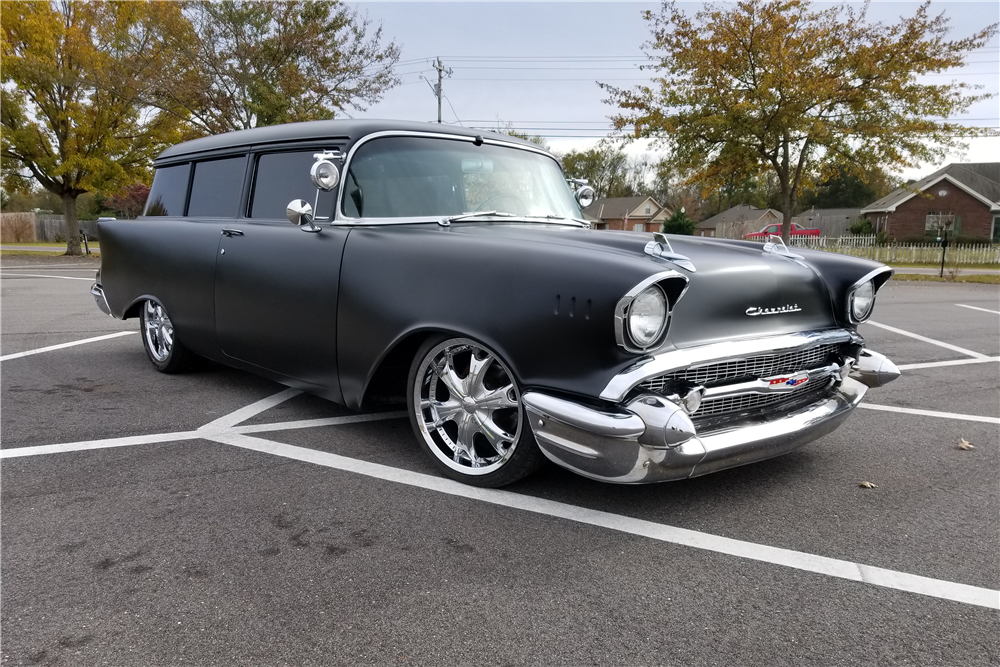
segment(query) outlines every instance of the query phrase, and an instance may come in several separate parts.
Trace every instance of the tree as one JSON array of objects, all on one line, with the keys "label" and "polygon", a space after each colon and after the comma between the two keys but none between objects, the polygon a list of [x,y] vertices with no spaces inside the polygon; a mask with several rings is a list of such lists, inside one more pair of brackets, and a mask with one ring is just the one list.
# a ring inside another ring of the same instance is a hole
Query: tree
[{"label": "tree", "polygon": [[930,1],[894,25],[868,21],[867,7],[842,6],[815,11],[804,0],[743,0],[733,5],[707,5],[690,18],[673,2],[664,2],[659,11],[644,14],[653,27],[649,68],[657,72],[652,84],[627,90],[601,84],[621,113],[612,119],[618,130],[634,126],[634,136],[654,138],[671,149],[673,158],[711,191],[735,175],[757,178],[770,171],[777,179],[780,193],[786,242],[801,189],[829,174],[827,164],[847,165],[854,174],[878,166],[889,169],[942,158],[946,151],[961,145],[961,135],[985,135],[990,131],[934,118],[953,118],[987,96],[970,92],[975,86],[962,82],[924,83],[920,76],[964,65],[967,53],[984,45],[998,31],[995,23],[968,37],[950,41],[947,18],[930,14]]},{"label": "tree", "polygon": [[528,141],[546,150],[549,150],[549,146],[544,137],[536,135],[530,135],[526,133],[518,131],[511,122],[502,122],[498,120],[497,126],[493,131],[499,134],[503,134]]},{"label": "tree", "polygon": [[370,21],[339,1],[290,1],[226,2],[194,2],[186,9],[198,38],[188,44],[182,73],[158,78],[146,98],[147,102],[177,115],[201,134],[213,134],[289,122],[334,118],[351,110],[365,111],[368,105],[379,101],[386,91],[400,82],[392,70],[399,58],[399,47],[391,42],[383,43],[381,26],[369,36]]},{"label": "tree", "polygon": [[118,215],[128,218],[135,218],[142,215],[151,188],[143,183],[137,183],[128,186],[118,193],[100,203],[107,209],[114,212]]},{"label": "tree", "polygon": [[[148,176],[149,164],[175,132],[175,118],[141,109],[134,94],[151,74],[148,68],[166,70],[172,43],[182,34],[184,24],[179,7],[170,3],[139,3],[67,2],[5,2],[0,43],[2,65],[0,99],[0,123],[3,129],[0,154],[4,160],[3,185],[11,191],[29,192],[32,179],[62,200],[68,255],[81,254],[76,199],[86,192]],[[150,50],[151,56],[142,64],[125,55],[140,48]]]},{"label": "tree", "polygon": [[695,222],[686,216],[685,208],[679,208],[668,218],[662,224],[661,231],[665,233],[685,235],[694,235]]},{"label": "tree", "polygon": [[572,151],[562,156],[561,161],[565,173],[570,177],[586,179],[591,187],[595,189],[598,197],[621,197],[640,196],[649,189],[645,182],[649,166],[649,161],[641,157],[630,159],[624,151],[610,144],[602,143],[591,149],[584,151]]}]

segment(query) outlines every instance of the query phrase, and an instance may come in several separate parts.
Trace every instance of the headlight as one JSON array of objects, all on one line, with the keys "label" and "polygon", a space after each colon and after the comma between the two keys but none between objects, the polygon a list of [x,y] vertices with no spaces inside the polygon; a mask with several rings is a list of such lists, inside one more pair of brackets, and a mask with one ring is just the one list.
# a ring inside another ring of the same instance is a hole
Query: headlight
[{"label": "headlight", "polygon": [[339,172],[332,162],[325,160],[319,160],[313,164],[310,173],[313,183],[320,189],[324,191],[330,191],[335,187],[339,181]]},{"label": "headlight", "polygon": [[628,331],[633,343],[640,348],[646,348],[655,343],[662,333],[667,322],[668,308],[666,297],[661,289],[654,285],[645,289],[635,297],[629,307],[627,319]]},{"label": "headlight", "polygon": [[870,314],[874,303],[875,295],[875,290],[872,281],[867,281],[856,288],[850,296],[850,308],[853,319],[858,322],[864,321]]}]

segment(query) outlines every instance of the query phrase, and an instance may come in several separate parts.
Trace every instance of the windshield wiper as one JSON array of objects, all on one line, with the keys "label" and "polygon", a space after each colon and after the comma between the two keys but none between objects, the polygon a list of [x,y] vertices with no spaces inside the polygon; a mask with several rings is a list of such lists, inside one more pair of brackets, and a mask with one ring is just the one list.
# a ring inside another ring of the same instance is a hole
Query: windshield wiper
[{"label": "windshield wiper", "polygon": [[442,219],[441,223],[446,225],[454,222],[477,217],[517,217],[514,214],[500,211],[490,210],[492,211],[482,211],[467,213]]},{"label": "windshield wiper", "polygon": [[588,221],[573,217],[562,216],[553,214],[548,214],[544,215],[523,216],[527,218],[537,218],[555,220],[572,221],[583,225],[588,228],[592,225]]}]

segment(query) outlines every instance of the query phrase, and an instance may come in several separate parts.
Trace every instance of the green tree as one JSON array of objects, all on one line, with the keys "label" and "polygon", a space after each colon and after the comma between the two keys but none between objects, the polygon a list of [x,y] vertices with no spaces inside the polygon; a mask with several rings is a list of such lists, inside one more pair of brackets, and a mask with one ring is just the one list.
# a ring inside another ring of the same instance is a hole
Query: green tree
[{"label": "green tree", "polygon": [[[4,187],[12,191],[29,192],[33,180],[62,200],[68,255],[81,254],[76,200],[83,193],[147,177],[151,160],[174,135],[177,119],[161,113],[150,113],[141,107],[135,95],[153,71],[167,71],[171,48],[186,25],[176,4],[155,2],[6,2],[0,32],[0,121],[3,131],[0,141]],[[153,54],[141,64],[127,55],[141,48]]]},{"label": "green tree", "polygon": [[679,208],[668,218],[662,224],[661,231],[665,233],[685,235],[694,235],[695,222],[687,216],[684,208]]},{"label": "green tree", "polygon": [[561,162],[565,173],[570,177],[586,179],[591,187],[595,189],[598,197],[622,197],[639,196],[649,188],[645,185],[645,176],[649,167],[648,162],[642,158],[630,159],[624,151],[608,143],[602,143],[591,149],[583,151],[571,151],[561,157]]},{"label": "green tree", "polygon": [[894,25],[868,21],[866,4],[859,8],[849,5],[816,10],[803,0],[743,0],[733,5],[706,5],[691,18],[673,2],[664,2],[659,11],[644,14],[652,26],[650,69],[657,71],[652,84],[628,90],[601,84],[622,112],[613,119],[617,128],[634,127],[634,137],[651,137],[670,147],[673,159],[711,192],[736,174],[756,179],[769,172],[777,178],[783,214],[783,235],[787,241],[801,189],[829,174],[828,165],[846,166],[855,174],[877,166],[889,169],[940,159],[946,151],[961,145],[961,136],[986,134],[990,131],[932,119],[953,118],[987,96],[970,92],[976,87],[962,81],[925,83],[922,75],[962,66],[969,51],[982,47],[997,31],[996,23],[962,39],[950,39],[947,18],[931,15],[929,1]]},{"label": "green tree", "polygon": [[370,21],[338,0],[325,2],[301,0],[246,2],[189,2],[186,9],[197,36],[185,51],[182,71],[157,78],[146,96],[147,103],[173,113],[190,124],[199,134],[212,134],[282,123],[333,118],[349,110],[364,111],[368,105],[379,101],[386,91],[400,82],[392,70],[399,58],[399,47],[392,42],[383,43],[381,26],[372,31]]}]

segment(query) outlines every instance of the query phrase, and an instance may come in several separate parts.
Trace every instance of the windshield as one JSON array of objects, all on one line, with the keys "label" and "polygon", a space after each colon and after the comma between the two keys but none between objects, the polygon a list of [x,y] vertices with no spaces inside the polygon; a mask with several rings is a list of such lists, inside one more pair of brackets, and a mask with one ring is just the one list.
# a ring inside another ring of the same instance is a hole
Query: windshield
[{"label": "windshield", "polygon": [[550,157],[531,151],[486,144],[477,146],[468,141],[421,137],[387,137],[366,142],[356,151],[344,181],[343,214],[355,218],[385,218],[431,216],[454,216],[477,211],[503,213],[524,217],[541,217],[580,218],[580,211],[557,163]]}]

